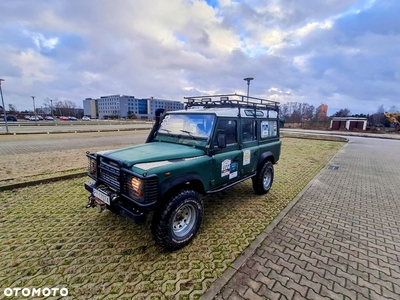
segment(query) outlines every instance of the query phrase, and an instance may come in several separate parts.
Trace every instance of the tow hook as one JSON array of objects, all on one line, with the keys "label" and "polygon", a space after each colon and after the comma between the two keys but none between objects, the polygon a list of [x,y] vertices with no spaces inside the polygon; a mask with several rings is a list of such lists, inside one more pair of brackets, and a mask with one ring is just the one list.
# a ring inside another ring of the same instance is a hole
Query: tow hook
[{"label": "tow hook", "polygon": [[97,206],[96,205],[96,204],[93,197],[91,196],[88,197],[88,202],[86,206],[85,207],[85,208],[89,208]]},{"label": "tow hook", "polygon": [[88,198],[88,202],[86,206],[86,208],[96,207],[99,213],[103,212],[106,208],[106,204],[100,200],[92,196],[89,196]]}]

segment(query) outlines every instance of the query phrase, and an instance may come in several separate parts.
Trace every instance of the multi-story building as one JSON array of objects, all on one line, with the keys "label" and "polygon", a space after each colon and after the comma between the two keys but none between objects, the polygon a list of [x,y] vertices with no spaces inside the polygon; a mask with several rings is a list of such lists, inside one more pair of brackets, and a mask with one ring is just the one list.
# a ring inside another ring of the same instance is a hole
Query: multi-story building
[{"label": "multi-story building", "polygon": [[98,114],[97,99],[87,98],[84,100],[83,101],[84,114],[85,116],[89,116],[92,118],[98,118]]},{"label": "multi-story building", "polygon": [[317,120],[322,121],[326,120],[327,119],[327,115],[328,105],[324,104],[321,104],[320,106],[316,108],[316,116]]},{"label": "multi-story building", "polygon": [[111,95],[109,96],[103,96],[98,99],[94,99],[88,98],[83,100],[84,114],[93,118],[105,119],[106,118],[127,118],[150,119],[154,117],[157,108],[163,108],[167,111],[180,110],[184,108],[184,104],[178,101],[167,100],[151,98],[145,98],[141,99],[126,95]]}]

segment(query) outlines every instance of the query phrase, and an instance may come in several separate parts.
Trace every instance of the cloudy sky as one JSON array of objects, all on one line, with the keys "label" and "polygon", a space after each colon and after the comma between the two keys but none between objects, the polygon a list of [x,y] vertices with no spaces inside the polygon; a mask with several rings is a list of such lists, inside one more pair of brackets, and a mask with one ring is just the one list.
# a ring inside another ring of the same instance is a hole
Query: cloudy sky
[{"label": "cloudy sky", "polygon": [[400,107],[400,0],[135,0],[47,0],[1,0],[0,5],[0,78],[6,79],[2,85],[5,104],[13,103],[19,110],[32,109],[31,95],[35,96],[36,106],[42,106],[44,99],[72,100],[81,108],[83,99],[115,94],[162,98],[183,101],[183,97],[215,93],[247,93],[247,85],[243,78],[255,77],[250,86],[250,95],[284,102],[306,102],[313,105],[327,104],[330,115],[342,108],[348,108],[353,113],[375,113],[381,104],[387,109],[392,106]]}]

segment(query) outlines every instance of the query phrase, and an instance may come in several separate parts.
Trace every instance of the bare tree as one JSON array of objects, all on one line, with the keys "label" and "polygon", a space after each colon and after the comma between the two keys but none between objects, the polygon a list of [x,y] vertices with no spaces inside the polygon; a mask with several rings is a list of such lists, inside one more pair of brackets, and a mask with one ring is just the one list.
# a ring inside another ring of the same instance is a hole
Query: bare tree
[{"label": "bare tree", "polygon": [[280,113],[281,115],[286,117],[287,116],[289,115],[288,105],[286,104],[282,104],[280,107]]},{"label": "bare tree", "polygon": [[8,109],[10,113],[14,114],[18,112],[16,106],[12,104],[8,104]]},{"label": "bare tree", "polygon": [[54,111],[60,116],[71,116],[75,115],[76,103],[72,101],[68,100],[55,100],[57,101],[53,101],[53,103]]},{"label": "bare tree", "polygon": [[385,109],[383,104],[379,106],[376,113],[372,115],[373,117],[373,121],[374,125],[378,125],[384,123],[385,121],[385,117],[384,115]]},{"label": "bare tree", "polygon": [[307,119],[309,120],[313,119],[313,118],[315,114],[315,108],[314,106],[307,103],[302,103],[301,106],[301,111],[302,117]]},{"label": "bare tree", "polygon": [[396,105],[392,105],[389,109],[388,112],[390,113],[394,113],[399,112],[399,110],[397,106]]},{"label": "bare tree", "polygon": [[314,106],[304,102],[303,103],[297,102],[287,102],[289,103],[282,104],[280,109],[281,111],[281,115],[284,116],[287,122],[302,122],[304,118],[311,119],[313,118],[315,112],[315,108]]},{"label": "bare tree", "polygon": [[52,99],[51,99],[47,97],[42,101],[44,102],[44,106],[49,108],[50,114],[53,115],[58,114],[58,113],[55,108],[57,107],[56,104],[57,101],[58,103],[58,98]]},{"label": "bare tree", "polygon": [[338,111],[333,115],[331,116],[334,117],[346,117],[350,116],[350,110],[347,108],[343,108],[345,109],[341,109]]}]

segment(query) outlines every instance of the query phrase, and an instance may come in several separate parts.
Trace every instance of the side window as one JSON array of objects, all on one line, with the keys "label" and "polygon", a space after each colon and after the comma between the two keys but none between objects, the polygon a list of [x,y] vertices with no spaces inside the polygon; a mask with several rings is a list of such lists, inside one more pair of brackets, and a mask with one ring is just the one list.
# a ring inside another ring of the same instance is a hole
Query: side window
[{"label": "side window", "polygon": [[214,145],[218,144],[217,143],[217,140],[218,134],[225,134],[226,138],[226,141],[227,145],[237,143],[237,124],[236,120],[230,120],[221,119],[218,123],[216,133],[214,140]]},{"label": "side window", "polygon": [[248,142],[257,140],[257,133],[256,128],[257,130],[256,121],[257,120],[246,119],[242,119],[242,141],[244,142]]},{"label": "side window", "polygon": [[273,121],[261,121],[261,139],[264,139],[277,136],[277,121],[275,120]]}]

